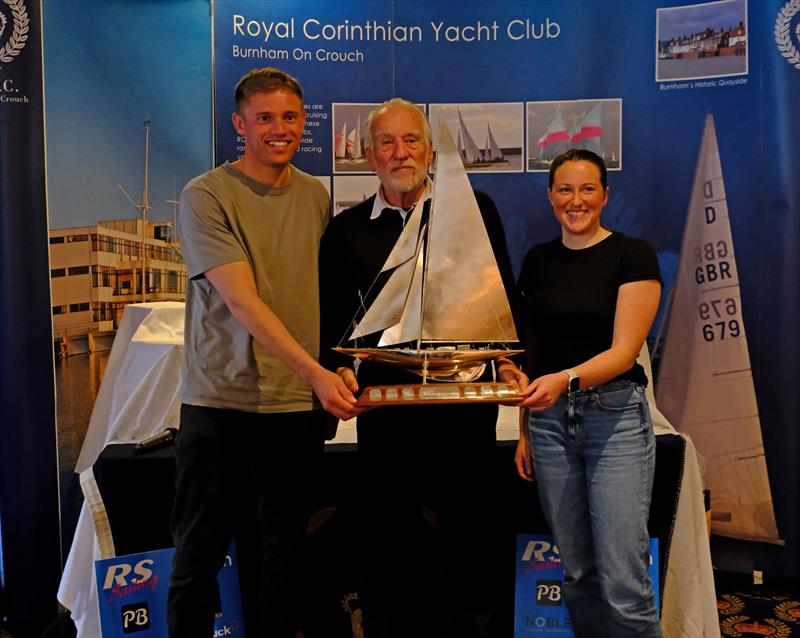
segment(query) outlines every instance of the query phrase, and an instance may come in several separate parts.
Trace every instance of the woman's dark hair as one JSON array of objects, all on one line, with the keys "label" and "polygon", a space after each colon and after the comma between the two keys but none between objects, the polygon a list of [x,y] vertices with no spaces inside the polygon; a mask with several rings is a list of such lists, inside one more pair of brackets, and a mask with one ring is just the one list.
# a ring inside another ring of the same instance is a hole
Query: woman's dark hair
[{"label": "woman's dark hair", "polygon": [[603,189],[607,189],[607,169],[603,159],[598,155],[590,150],[579,148],[572,148],[560,154],[552,161],[549,171],[549,182],[548,189],[552,189],[556,170],[564,163],[570,161],[587,161],[593,164],[598,168],[600,175],[600,181]]}]

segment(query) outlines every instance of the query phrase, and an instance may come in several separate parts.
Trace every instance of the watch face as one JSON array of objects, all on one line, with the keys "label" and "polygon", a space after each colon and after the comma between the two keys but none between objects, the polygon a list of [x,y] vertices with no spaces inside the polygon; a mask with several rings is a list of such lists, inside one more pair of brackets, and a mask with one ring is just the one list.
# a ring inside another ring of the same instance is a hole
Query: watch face
[{"label": "watch face", "polygon": [[580,381],[579,377],[575,376],[570,379],[569,384],[569,392],[573,393],[580,391]]}]

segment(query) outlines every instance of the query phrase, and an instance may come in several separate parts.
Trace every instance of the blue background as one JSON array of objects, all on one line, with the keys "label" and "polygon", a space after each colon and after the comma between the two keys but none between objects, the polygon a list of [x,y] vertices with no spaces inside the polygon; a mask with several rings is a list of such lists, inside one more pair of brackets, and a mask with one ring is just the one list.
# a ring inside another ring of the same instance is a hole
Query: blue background
[{"label": "blue background", "polygon": [[[741,285],[744,314],[778,526],[786,547],[712,539],[715,566],[747,572],[756,567],[768,575],[800,577],[800,427],[798,304],[800,300],[800,72],[780,56],[774,38],[775,21],[785,0],[750,0],[747,6],[749,69],[745,86],[663,91],[655,80],[656,8],[690,5],[672,0],[559,0],[478,2],[217,0],[217,126],[212,123],[211,8],[206,0],[24,0],[31,18],[29,40],[20,55],[0,68],[0,81],[12,78],[31,100],[27,108],[0,103],[0,258],[3,264],[2,389],[0,396],[0,575],[9,622],[36,636],[56,611],[52,596],[60,567],[57,532],[58,510],[47,243],[48,208],[51,228],[90,224],[102,219],[131,218],[134,210],[116,187],[119,182],[138,200],[143,176],[143,119],[153,120],[151,182],[152,218],[170,218],[173,179],[178,186],[213,164],[213,134],[219,137],[217,161],[230,156],[231,87],[243,72],[263,62],[227,60],[232,38],[224,26],[234,9],[253,18],[276,20],[313,15],[322,21],[371,19],[423,26],[423,43],[318,43],[332,50],[361,49],[367,59],[362,64],[279,63],[304,81],[310,103],[380,101],[398,94],[419,102],[480,102],[623,98],[623,171],[610,174],[611,199],[604,215],[608,227],[645,237],[656,246],[667,281],[674,272],[705,113],[714,112]],[[497,200],[517,268],[527,246],[558,232],[545,198],[545,176],[528,173],[472,175],[473,182]],[[501,23],[499,42],[463,44],[433,43],[429,20],[465,25],[479,19]],[[562,29],[557,39],[511,42],[502,37],[502,25],[512,17],[557,21]],[[309,167],[313,173],[330,175],[330,156]],[[43,140],[45,100],[47,109],[46,195]],[[41,71],[40,23],[43,27],[45,74]],[[316,48],[312,42],[278,44]],[[298,162],[311,161],[311,154],[298,154]],[[331,140],[329,128],[316,138]]]},{"label": "blue background", "polygon": [[[797,149],[800,145],[800,72],[782,58],[774,40],[775,21],[784,1],[739,1],[720,5],[723,15],[745,14],[748,36],[748,73],[719,80],[746,79],[744,84],[703,88],[668,88],[689,81],[656,82],[657,8],[690,6],[688,2],[607,0],[566,2],[558,0],[436,3],[415,0],[347,3],[219,0],[215,4],[216,116],[216,163],[235,158],[235,136],[229,122],[234,84],[254,66],[276,65],[299,78],[306,91],[306,104],[323,104],[330,114],[334,102],[379,102],[397,95],[418,103],[527,102],[622,98],[622,170],[609,172],[610,200],[603,214],[604,226],[649,240],[657,250],[665,282],[662,307],[676,271],[694,172],[706,113],[714,113],[741,287],[741,296],[778,526],[785,547],[715,538],[713,546],[716,567],[747,572],[756,567],[783,577],[800,577],[800,526],[795,505],[800,499],[800,435],[796,426],[800,409],[797,393],[783,390],[798,387],[800,348],[797,331],[800,262],[800,184]],[[517,270],[530,245],[552,238],[559,232],[546,197],[546,173],[470,174],[471,182],[495,199],[504,222],[513,264]],[[422,42],[309,41],[301,32],[302,23],[311,16],[321,22],[361,24],[365,21],[422,27]],[[233,59],[232,45],[244,48],[362,51],[364,62],[338,63],[316,61]],[[497,40],[477,42],[436,42],[430,22],[464,26],[498,22]],[[289,40],[233,34],[233,15],[264,22],[296,20],[295,39]],[[297,153],[296,164],[315,175],[332,175],[330,115],[313,142],[324,147],[322,155]],[[559,37],[512,41],[506,35],[505,26],[513,19],[530,19],[540,29],[548,20],[559,24]],[[686,29],[696,27],[686,13]]]}]

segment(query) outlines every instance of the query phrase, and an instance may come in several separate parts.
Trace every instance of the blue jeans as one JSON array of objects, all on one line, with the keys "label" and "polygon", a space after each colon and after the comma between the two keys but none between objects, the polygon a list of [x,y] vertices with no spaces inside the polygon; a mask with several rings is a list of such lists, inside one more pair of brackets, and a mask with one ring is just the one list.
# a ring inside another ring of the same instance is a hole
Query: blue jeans
[{"label": "blue jeans", "polygon": [[628,381],[615,381],[561,398],[548,410],[530,413],[529,428],[534,466],[542,508],[559,548],[564,568],[563,594],[577,637],[662,637],[647,566],[649,559],[647,524],[655,466],[655,438],[643,387]]}]

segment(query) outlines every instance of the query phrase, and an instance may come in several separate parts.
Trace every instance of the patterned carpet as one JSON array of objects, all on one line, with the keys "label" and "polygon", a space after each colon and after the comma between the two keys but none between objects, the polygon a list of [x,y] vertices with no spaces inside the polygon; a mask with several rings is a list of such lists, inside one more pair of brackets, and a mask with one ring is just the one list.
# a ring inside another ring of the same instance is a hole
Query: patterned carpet
[{"label": "patterned carpet", "polygon": [[722,576],[717,575],[716,582],[721,636],[786,638],[795,636],[800,638],[800,583],[788,581],[755,586],[742,581],[741,577]]},{"label": "patterned carpet", "polygon": [[[755,587],[749,577],[737,574],[715,573],[715,581],[721,633],[723,637],[750,638],[781,638],[800,637],[800,581],[771,582]],[[75,638],[75,626],[65,613],[46,631],[40,638]],[[340,635],[349,635],[349,624],[356,624],[354,614],[359,614],[347,600],[344,607],[348,614],[341,615],[341,608],[338,615],[342,616],[342,626]],[[0,638],[12,637],[0,629]],[[354,629],[353,636],[360,635]]]}]

